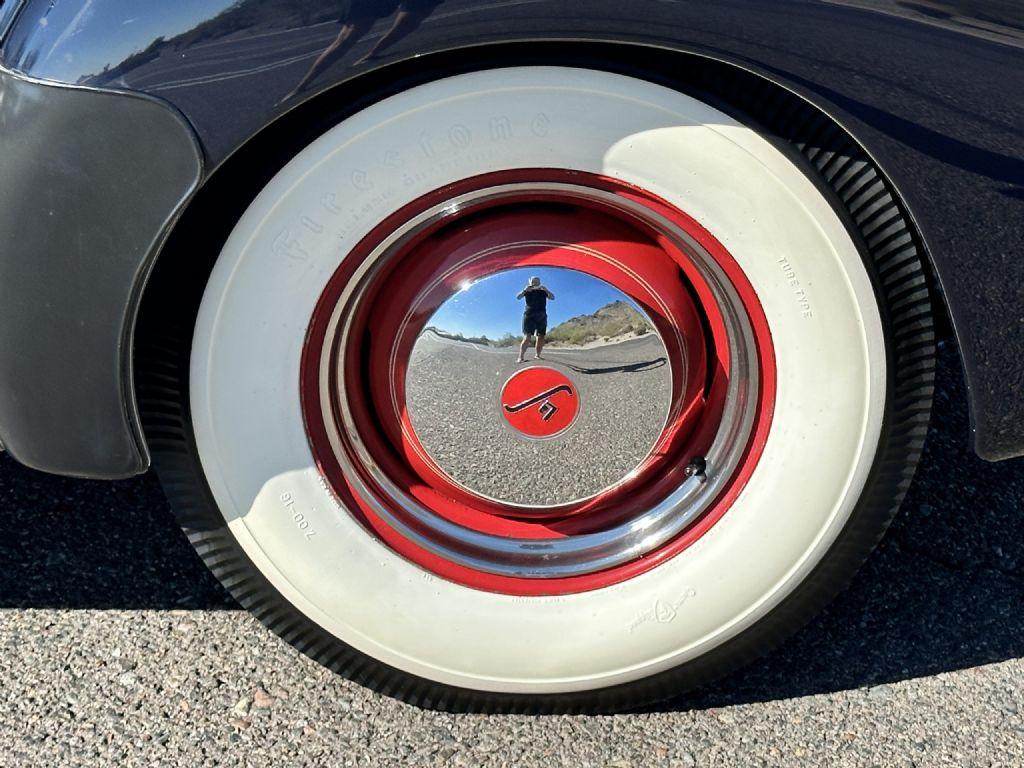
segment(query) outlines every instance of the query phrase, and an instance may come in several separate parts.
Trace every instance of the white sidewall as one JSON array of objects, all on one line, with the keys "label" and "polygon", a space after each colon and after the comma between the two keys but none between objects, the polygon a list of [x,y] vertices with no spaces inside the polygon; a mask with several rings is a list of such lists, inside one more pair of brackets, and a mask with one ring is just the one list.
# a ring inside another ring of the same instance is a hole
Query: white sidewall
[{"label": "white sidewall", "polygon": [[[596,71],[537,67],[473,72],[421,86],[374,105],[329,130],[278,173],[244,214],[221,252],[203,299],[194,336],[190,392],[197,447],[211,490],[233,534],[255,564],[292,604],[335,636],[391,666],[440,682],[482,690],[537,693],[590,689],[635,680],[695,658],[749,626],[791,592],[821,557],[846,522],[863,487],[878,444],[885,402],[884,344],[878,310],[860,255],[834,212],[802,172],[757,134],[701,102],[647,82]],[[372,538],[333,498],[314,465],[300,410],[298,366],[308,322],[323,288],[345,255],[374,225],[410,201],[449,182],[492,171],[534,167],[569,168],[612,176],[648,189],[691,215],[724,244],[747,275],[763,306],[775,345],[778,382],[774,420],[762,458],[740,496],[719,523],[683,554],[640,576],[613,587],[561,597],[514,597],[474,590],[427,574]]]}]

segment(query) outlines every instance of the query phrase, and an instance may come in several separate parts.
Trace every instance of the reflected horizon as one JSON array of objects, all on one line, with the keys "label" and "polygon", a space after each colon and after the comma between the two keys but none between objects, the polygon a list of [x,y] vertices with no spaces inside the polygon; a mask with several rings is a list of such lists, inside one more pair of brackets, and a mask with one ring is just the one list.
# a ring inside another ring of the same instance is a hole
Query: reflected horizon
[{"label": "reflected horizon", "polygon": [[524,311],[524,301],[518,297],[532,277],[540,277],[541,284],[552,292],[555,298],[547,303],[547,344],[554,347],[572,346],[626,339],[644,335],[654,329],[642,307],[614,287],[600,279],[569,268],[532,266],[505,270],[465,286],[445,302],[428,320],[423,330],[453,340],[499,347],[518,345],[522,339],[521,324]]}]

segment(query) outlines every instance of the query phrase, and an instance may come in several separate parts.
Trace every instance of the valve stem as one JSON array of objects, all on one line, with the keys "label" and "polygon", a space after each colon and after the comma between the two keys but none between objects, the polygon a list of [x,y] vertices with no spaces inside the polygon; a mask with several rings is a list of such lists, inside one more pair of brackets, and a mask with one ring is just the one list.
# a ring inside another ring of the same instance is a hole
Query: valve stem
[{"label": "valve stem", "polygon": [[684,471],[685,477],[692,477],[696,476],[702,482],[707,481],[706,472],[706,459],[703,457],[694,457],[687,466]]}]

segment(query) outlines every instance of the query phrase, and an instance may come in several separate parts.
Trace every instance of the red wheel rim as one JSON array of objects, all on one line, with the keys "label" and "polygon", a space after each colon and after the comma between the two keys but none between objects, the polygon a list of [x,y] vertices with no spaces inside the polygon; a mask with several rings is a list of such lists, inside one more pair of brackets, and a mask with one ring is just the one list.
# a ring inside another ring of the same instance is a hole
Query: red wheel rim
[{"label": "red wheel rim", "polygon": [[[343,261],[326,286],[312,318],[302,361],[302,408],[313,453],[322,474],[342,505],[386,545],[433,574],[475,588],[517,595],[563,594],[608,586],[633,577],[679,554],[722,518],[758,463],[770,426],[774,397],[774,358],[769,330],[757,298],[738,265],[716,239],[690,217],[656,196],[613,179],[575,172],[532,169],[484,175],[435,191],[407,205],[376,227]],[[523,265],[569,268],[594,276],[614,286],[644,310],[664,342],[673,374],[670,406],[663,430],[651,451],[627,478],[587,498],[535,510],[487,498],[453,481],[424,448],[410,419],[405,390],[407,362],[428,318],[462,284]],[[605,560],[571,561],[575,544],[617,531],[657,509],[704,470],[703,457],[721,443],[723,428],[742,392],[745,429],[730,444],[729,470],[706,484],[702,507],[683,523],[677,512],[670,536],[645,550],[621,548],[608,568]],[[563,554],[564,570],[514,564],[513,544],[529,541]],[[495,551],[494,563],[474,549],[483,540]]]}]

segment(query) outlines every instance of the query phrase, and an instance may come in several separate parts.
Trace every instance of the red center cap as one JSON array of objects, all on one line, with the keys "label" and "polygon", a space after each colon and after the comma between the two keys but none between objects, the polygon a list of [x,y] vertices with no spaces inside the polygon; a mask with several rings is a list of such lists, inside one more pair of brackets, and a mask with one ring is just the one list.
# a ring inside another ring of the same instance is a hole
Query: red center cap
[{"label": "red center cap", "polygon": [[547,438],[560,434],[571,426],[579,412],[579,394],[571,380],[559,371],[544,366],[535,366],[519,371],[508,379],[503,387],[501,395],[501,412],[511,426],[524,435],[534,438]]}]

